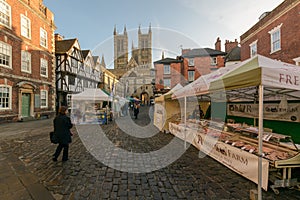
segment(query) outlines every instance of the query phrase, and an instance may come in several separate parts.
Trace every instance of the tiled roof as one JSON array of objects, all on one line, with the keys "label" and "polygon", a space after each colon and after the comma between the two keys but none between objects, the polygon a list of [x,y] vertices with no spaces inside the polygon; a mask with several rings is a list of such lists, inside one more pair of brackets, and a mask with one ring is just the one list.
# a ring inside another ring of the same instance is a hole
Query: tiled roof
[{"label": "tiled roof", "polygon": [[188,58],[201,57],[211,56],[226,55],[226,52],[221,51],[212,49],[210,48],[196,48],[198,49],[193,49],[182,55],[182,57]]},{"label": "tiled roof", "polygon": [[56,54],[60,54],[68,52],[72,47],[76,41],[78,39],[67,39],[69,40],[65,40],[55,41],[55,52]]},{"label": "tiled roof", "polygon": [[182,62],[182,60],[171,58],[165,58],[154,62],[154,64],[167,64],[174,63],[178,63]]},{"label": "tiled roof", "polygon": [[241,48],[237,46],[237,47],[234,48],[230,51],[228,53],[225,57],[225,62],[236,61],[240,61],[241,59],[241,53],[240,55]]}]

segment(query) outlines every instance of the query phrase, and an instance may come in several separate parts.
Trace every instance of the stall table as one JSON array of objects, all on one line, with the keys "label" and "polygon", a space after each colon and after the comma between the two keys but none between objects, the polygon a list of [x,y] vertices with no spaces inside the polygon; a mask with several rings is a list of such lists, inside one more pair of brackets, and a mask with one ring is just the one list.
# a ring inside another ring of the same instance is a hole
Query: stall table
[{"label": "stall table", "polygon": [[[258,144],[257,133],[254,128],[248,128],[244,129],[238,125],[234,126],[240,131],[225,131],[221,128],[222,123],[219,123],[211,121],[206,121],[188,120],[186,124],[169,122],[170,132],[176,136],[192,144],[201,151],[243,176],[256,183],[258,182],[257,168],[258,166]],[[269,186],[277,195],[279,192],[277,188],[282,187],[298,187],[299,189],[300,184],[295,177],[292,177],[292,169],[299,168],[300,166],[300,154],[296,145],[285,145],[279,141],[283,139],[292,141],[290,136],[269,132],[265,132],[262,159],[263,166],[262,189],[267,190],[269,180],[274,184]],[[226,126],[225,130],[235,130]]]}]

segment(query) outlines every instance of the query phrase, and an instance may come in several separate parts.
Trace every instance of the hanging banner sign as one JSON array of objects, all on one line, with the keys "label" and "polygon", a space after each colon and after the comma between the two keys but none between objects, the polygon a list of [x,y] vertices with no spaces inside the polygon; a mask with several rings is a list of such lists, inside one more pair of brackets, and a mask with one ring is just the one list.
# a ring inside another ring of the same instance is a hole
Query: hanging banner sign
[{"label": "hanging banner sign", "polygon": [[164,112],[164,108],[163,106],[159,104],[155,104],[154,115],[154,122],[153,122],[156,127],[160,130],[162,130],[164,126],[165,121],[164,117],[165,119],[164,115],[165,116]]},{"label": "hanging banner sign", "polygon": [[[193,145],[203,152],[216,160],[229,168],[237,173],[258,184],[258,160],[259,160],[258,156],[250,153],[246,151],[235,147],[225,143],[221,141],[216,141],[216,138],[209,137],[204,134],[198,133],[196,137],[193,142]],[[269,162],[265,159],[262,159],[262,188],[267,191],[268,187]]]},{"label": "hanging banner sign", "polygon": [[[268,104],[264,104],[264,111],[263,116],[264,114],[264,119],[276,120],[281,121],[300,122],[300,104],[298,103],[289,103],[287,107],[288,108],[280,108],[279,104],[272,104],[266,103]],[[257,104],[249,104],[245,103],[237,104],[229,104],[231,103],[227,104],[227,115],[234,116],[253,118],[258,118],[258,109],[259,105]]]}]

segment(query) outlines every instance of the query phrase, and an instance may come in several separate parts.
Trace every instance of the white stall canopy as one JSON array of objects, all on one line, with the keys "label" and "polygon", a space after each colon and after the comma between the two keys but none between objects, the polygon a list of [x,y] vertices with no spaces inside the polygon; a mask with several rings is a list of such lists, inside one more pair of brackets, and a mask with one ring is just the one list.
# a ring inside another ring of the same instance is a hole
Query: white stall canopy
[{"label": "white stall canopy", "polygon": [[105,101],[112,101],[111,97],[104,92],[99,88],[85,88],[83,92],[77,94],[73,94],[72,96],[72,100],[76,101],[77,100],[96,101],[94,102]]},{"label": "white stall canopy", "polygon": [[259,55],[249,59],[242,62],[238,68],[236,68],[218,79],[211,82],[209,89],[210,92],[229,90],[236,91],[236,89],[249,88],[255,86],[263,85],[266,90],[275,94],[283,94],[292,97],[300,97],[299,89],[300,91],[300,67],[298,66],[282,62],[275,60]]},{"label": "white stall canopy", "polygon": [[176,90],[172,96],[172,98],[180,98],[185,97],[196,96],[206,94],[209,92],[209,87],[211,82],[216,80],[223,76],[224,75],[237,68],[242,64],[240,62],[239,64],[233,65],[231,65],[227,67],[222,67],[212,73],[201,76],[193,82],[182,88],[178,90]]}]

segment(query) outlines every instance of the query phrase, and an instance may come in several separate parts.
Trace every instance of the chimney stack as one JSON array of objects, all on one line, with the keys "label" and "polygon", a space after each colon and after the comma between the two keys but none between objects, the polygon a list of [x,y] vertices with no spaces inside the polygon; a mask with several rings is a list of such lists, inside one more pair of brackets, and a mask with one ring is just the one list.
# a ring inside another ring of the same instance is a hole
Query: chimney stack
[{"label": "chimney stack", "polygon": [[228,53],[229,52],[234,48],[238,46],[238,42],[236,38],[234,42],[227,40],[226,39],[225,46],[225,52]]},{"label": "chimney stack", "polygon": [[162,55],[161,59],[164,59],[164,51],[162,51]]},{"label": "chimney stack", "polygon": [[215,50],[221,51],[221,41],[219,37],[218,37],[216,42],[215,45]]},{"label": "chimney stack", "polygon": [[55,41],[60,41],[64,39],[64,36],[61,35],[57,33],[55,35]]}]

